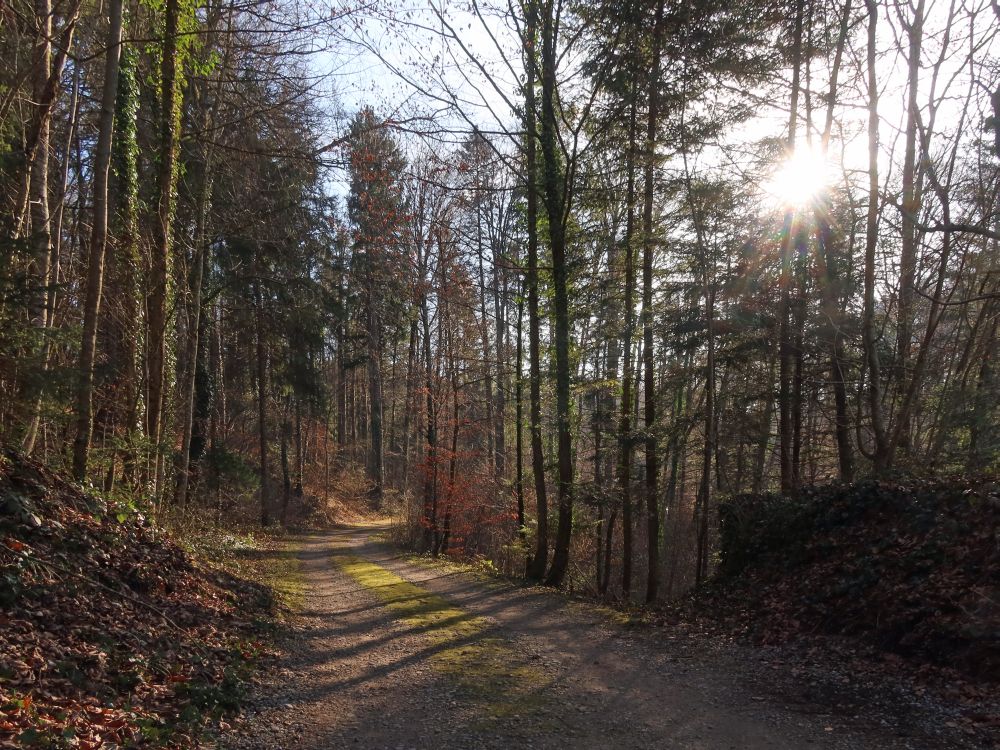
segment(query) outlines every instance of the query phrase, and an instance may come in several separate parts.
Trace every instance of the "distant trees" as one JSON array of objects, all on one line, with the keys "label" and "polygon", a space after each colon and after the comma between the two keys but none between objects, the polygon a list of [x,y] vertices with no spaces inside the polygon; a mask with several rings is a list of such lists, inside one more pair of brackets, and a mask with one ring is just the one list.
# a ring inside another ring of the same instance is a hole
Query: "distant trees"
[{"label": "distant trees", "polygon": [[349,138],[350,159],[349,168],[351,192],[348,201],[348,214],[353,233],[352,280],[361,297],[364,317],[360,322],[366,341],[366,366],[368,375],[369,445],[367,468],[372,500],[376,508],[380,508],[383,495],[385,449],[383,431],[384,412],[382,362],[387,328],[395,329],[395,315],[399,310],[394,303],[404,297],[409,276],[401,246],[401,235],[405,219],[401,193],[403,184],[399,177],[405,166],[405,160],[389,132],[379,123],[372,108],[365,108],[352,121]]},{"label": "distant trees", "polygon": [[[531,447],[534,492],[512,503],[533,552],[525,557],[529,577],[558,584],[571,570],[575,580],[631,597],[637,568],[644,576],[647,601],[709,574],[712,564],[714,507],[729,495],[775,488],[793,494],[805,483],[922,465],[917,457],[942,465],[933,447],[946,407],[934,388],[923,394],[939,408],[934,417],[913,400],[930,360],[948,369],[946,351],[981,328],[960,326],[934,345],[968,265],[953,254],[955,241],[969,249],[981,241],[989,212],[980,206],[961,230],[949,219],[956,189],[926,190],[943,170],[961,171],[950,148],[981,138],[966,114],[955,108],[942,150],[935,150],[944,79],[933,72],[949,55],[921,44],[927,34],[943,32],[956,55],[964,42],[993,50],[995,31],[975,22],[988,6],[930,15],[923,4],[899,4],[887,10],[850,2],[702,4],[680,8],[653,2],[582,6],[557,17],[544,2],[523,4],[509,17],[524,58],[518,136],[494,141],[523,183],[525,326],[512,330],[525,341],[530,408],[523,414]],[[767,187],[784,163],[813,150],[827,174],[775,196]],[[995,72],[987,66],[951,80],[987,116]],[[739,133],[765,102],[782,101],[784,126],[756,140]],[[584,40],[586,80],[558,70]],[[442,34],[458,59],[475,59],[450,25]],[[887,124],[885,97],[901,103],[903,118]],[[879,135],[896,127],[902,147],[895,151]],[[556,551],[550,551],[549,523],[557,523]],[[555,514],[546,499],[553,490],[561,501]],[[463,106],[451,89],[441,99]],[[885,25],[868,32],[873,14]],[[595,572],[580,578],[584,560]],[[617,452],[607,442],[617,432]]]},{"label": "distant trees", "polygon": [[5,440],[112,492],[142,492],[160,507],[203,502],[225,510],[255,493],[261,523],[284,517],[293,500],[362,481],[371,506],[406,517],[412,544],[430,552],[487,556],[506,571],[615,598],[655,601],[707,577],[714,566],[716,508],[729,497],[901,470],[993,471],[1000,459],[997,400],[998,196],[996,13],[988,0],[961,5],[843,0],[665,3],[658,0],[561,5],[545,0],[470,6],[463,21],[484,25],[494,53],[472,48],[457,21],[438,8],[427,26],[375,7],[355,29],[389,18],[394,33],[428,34],[451,64],[394,70],[438,111],[408,118],[363,105],[333,137],[299,44],[338,22],[277,4],[251,10],[231,3],[89,6],[34,3],[1,27],[6,66],[0,73],[0,188],[3,259],[0,299],[0,432]]}]

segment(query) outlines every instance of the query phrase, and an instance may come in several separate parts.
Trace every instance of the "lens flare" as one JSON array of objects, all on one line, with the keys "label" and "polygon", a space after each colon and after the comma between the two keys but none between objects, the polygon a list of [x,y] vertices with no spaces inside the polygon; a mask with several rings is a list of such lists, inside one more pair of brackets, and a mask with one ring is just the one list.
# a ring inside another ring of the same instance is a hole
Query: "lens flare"
[{"label": "lens flare", "polygon": [[831,171],[829,163],[820,150],[806,145],[800,145],[784,161],[777,165],[769,180],[764,185],[765,193],[782,207],[793,208],[805,207],[814,201],[817,197],[830,183]]}]

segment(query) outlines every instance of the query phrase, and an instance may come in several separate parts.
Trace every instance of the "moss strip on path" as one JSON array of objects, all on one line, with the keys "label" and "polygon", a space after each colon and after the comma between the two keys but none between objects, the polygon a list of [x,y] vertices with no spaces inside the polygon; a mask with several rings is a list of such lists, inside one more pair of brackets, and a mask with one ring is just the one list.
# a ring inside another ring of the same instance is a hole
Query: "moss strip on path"
[{"label": "moss strip on path", "polygon": [[453,605],[446,599],[408,581],[385,568],[356,555],[338,554],[333,559],[335,566],[371,593],[400,620],[425,634],[433,646],[429,661],[435,670],[447,676],[455,687],[479,709],[483,723],[487,724],[492,720],[516,717],[526,720],[544,713],[545,697],[551,681],[539,666],[531,663],[505,639],[491,633],[490,623]]}]

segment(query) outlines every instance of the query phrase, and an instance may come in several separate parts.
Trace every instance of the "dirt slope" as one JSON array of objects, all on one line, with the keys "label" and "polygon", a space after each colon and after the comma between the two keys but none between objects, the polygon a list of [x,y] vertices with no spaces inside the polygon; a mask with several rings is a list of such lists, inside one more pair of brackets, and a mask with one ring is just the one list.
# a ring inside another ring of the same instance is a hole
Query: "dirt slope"
[{"label": "dirt slope", "polygon": [[301,537],[295,548],[308,586],[305,608],[280,673],[256,688],[253,713],[240,732],[225,738],[223,746],[236,750],[272,748],[565,748],[941,748],[977,746],[917,702],[895,701],[890,711],[851,691],[851,675],[832,673],[822,680],[799,678],[769,651],[754,651],[689,635],[672,638],[660,629],[627,626],[612,614],[549,592],[482,580],[448,567],[413,563],[372,538],[379,527],[364,526]]},{"label": "dirt slope", "polygon": [[0,452],[0,748],[71,748],[166,747],[190,749],[199,745],[203,732],[237,707],[244,675],[261,653],[263,636],[254,620],[268,614],[272,604],[269,590],[200,564],[139,513],[82,491],[77,485],[14,452]]}]

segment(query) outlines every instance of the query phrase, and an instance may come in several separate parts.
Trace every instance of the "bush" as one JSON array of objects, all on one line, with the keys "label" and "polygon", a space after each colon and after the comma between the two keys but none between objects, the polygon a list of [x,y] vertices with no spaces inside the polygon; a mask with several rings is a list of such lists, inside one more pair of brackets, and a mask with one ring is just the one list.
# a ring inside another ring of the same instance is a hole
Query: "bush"
[{"label": "bush", "polygon": [[909,479],[807,488],[797,500],[774,495],[736,497],[720,506],[721,567],[718,584],[702,595],[714,597],[711,605],[748,613],[751,629],[778,638],[805,631],[857,636],[883,649],[949,665],[973,675],[995,679],[1000,675],[1000,486],[992,480]]}]

